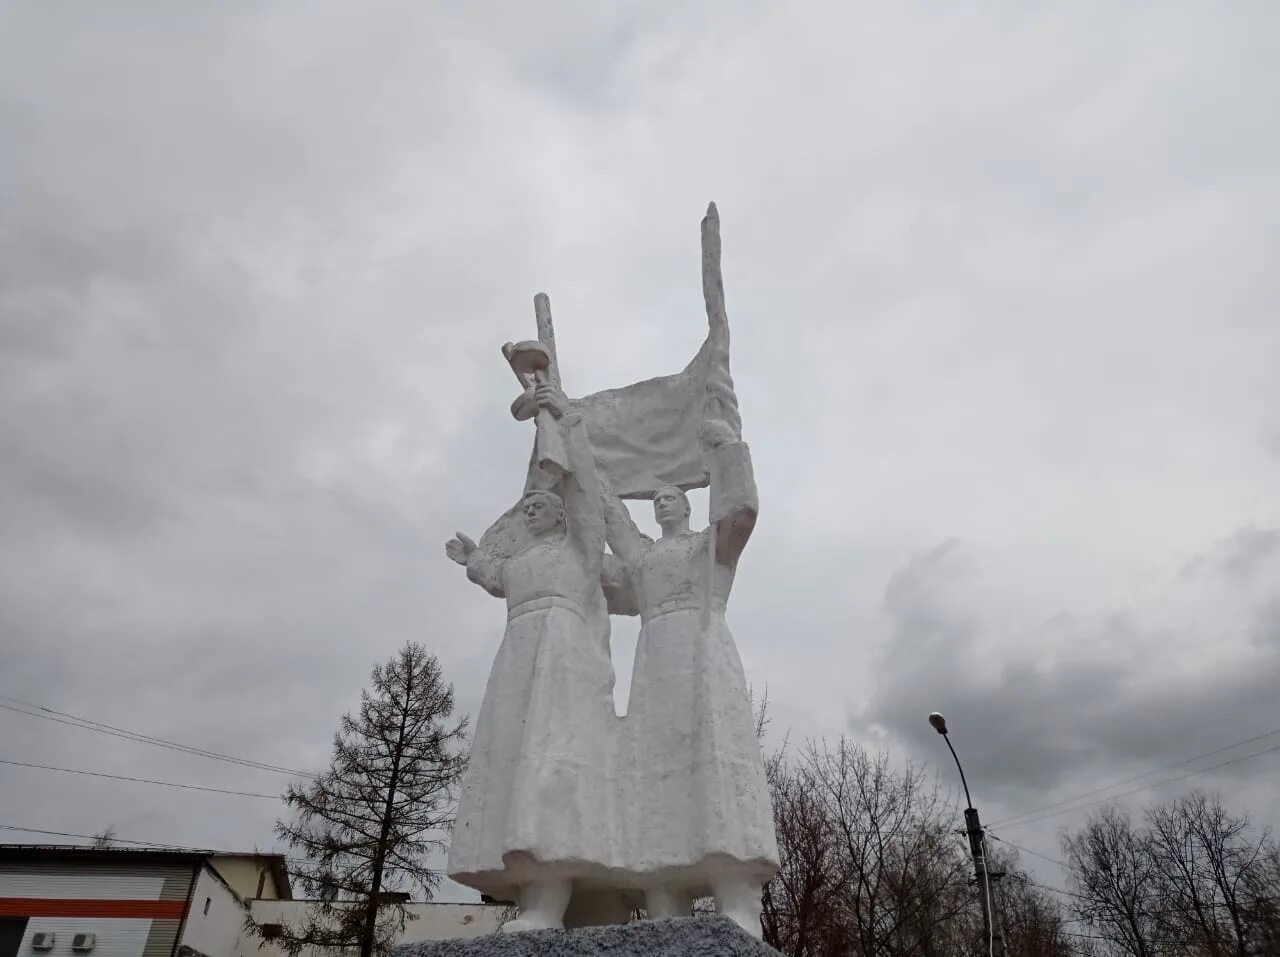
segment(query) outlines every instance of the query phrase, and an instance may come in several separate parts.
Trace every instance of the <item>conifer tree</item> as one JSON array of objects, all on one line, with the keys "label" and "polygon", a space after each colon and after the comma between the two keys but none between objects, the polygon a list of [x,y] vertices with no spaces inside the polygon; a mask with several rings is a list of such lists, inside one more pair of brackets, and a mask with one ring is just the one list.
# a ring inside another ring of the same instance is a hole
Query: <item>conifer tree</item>
[{"label": "conifer tree", "polygon": [[437,659],[417,643],[408,643],[388,663],[373,668],[371,689],[363,692],[357,715],[343,715],[328,770],[304,785],[290,785],[283,799],[297,814],[292,822],[277,822],[277,834],[301,859],[294,876],[307,894],[320,900],[299,925],[251,925],[256,934],[269,938],[293,957],[308,948],[358,948],[361,957],[386,954],[408,918],[403,904],[407,890],[415,886],[429,899],[441,876],[427,865],[430,853],[445,849],[455,810],[456,788],[466,764],[466,716],[453,721],[454,691],[443,679]]}]

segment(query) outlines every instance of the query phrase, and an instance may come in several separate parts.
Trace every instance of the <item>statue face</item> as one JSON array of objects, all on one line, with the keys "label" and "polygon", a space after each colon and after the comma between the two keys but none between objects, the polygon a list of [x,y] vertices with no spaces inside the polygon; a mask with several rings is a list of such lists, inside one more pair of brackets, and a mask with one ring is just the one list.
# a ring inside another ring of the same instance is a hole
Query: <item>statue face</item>
[{"label": "statue face", "polygon": [[545,534],[558,528],[563,523],[563,505],[551,495],[530,495],[523,500],[521,509],[528,531],[535,536]]},{"label": "statue face", "polygon": [[664,487],[656,493],[654,500],[655,517],[659,524],[664,526],[681,520],[688,516],[690,510],[687,498],[680,490],[674,487]]}]

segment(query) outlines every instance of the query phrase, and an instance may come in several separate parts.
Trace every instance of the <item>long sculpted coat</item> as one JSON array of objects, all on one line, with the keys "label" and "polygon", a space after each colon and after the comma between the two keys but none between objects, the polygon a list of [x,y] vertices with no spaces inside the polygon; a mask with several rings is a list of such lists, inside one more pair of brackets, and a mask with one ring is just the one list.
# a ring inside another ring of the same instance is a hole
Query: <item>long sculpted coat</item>
[{"label": "long sculpted coat", "polygon": [[[705,530],[653,540],[643,536],[617,506],[609,508],[610,545],[629,565],[640,604],[642,623],[633,670],[628,710],[619,746],[621,829],[628,869],[662,883],[705,894],[717,863],[731,862],[739,873],[766,882],[779,867],[770,798],[741,661],[724,616],[739,557],[753,526],[758,507],[748,448],[740,441],[711,450],[712,525]],[[709,572],[711,606],[704,615]],[[715,547],[714,564],[707,551]]]},{"label": "long sculpted coat", "polygon": [[612,695],[614,677],[608,649],[608,619],[600,583],[605,529],[591,454],[580,421],[571,425],[565,418],[566,444],[574,471],[562,484],[568,531],[545,536],[508,559],[472,552],[467,576],[508,603],[508,623],[491,670],[475,729],[470,764],[464,780],[449,856],[448,873],[453,879],[501,899],[515,899],[516,885],[547,877],[587,877],[603,873],[616,846],[613,824],[613,750],[617,724]]}]

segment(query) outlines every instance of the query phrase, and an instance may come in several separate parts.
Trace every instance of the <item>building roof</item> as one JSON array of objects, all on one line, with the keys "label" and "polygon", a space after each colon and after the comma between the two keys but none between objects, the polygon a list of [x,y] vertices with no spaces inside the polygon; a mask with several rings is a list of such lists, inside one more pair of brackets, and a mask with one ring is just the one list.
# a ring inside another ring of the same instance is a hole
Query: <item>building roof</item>
[{"label": "building roof", "polygon": [[217,853],[209,850],[177,848],[99,847],[88,845],[44,844],[0,844],[0,859],[15,860],[27,860],[52,858],[85,860],[116,861],[128,859],[132,862],[165,862],[170,863],[186,861],[196,862]]},{"label": "building roof", "polygon": [[260,860],[269,868],[281,899],[291,898],[291,888],[284,855],[259,852],[235,852],[190,848],[160,848],[51,844],[0,844],[0,861],[47,861],[51,859],[100,863],[111,862],[136,864],[185,863],[195,864],[218,858],[248,858]]}]

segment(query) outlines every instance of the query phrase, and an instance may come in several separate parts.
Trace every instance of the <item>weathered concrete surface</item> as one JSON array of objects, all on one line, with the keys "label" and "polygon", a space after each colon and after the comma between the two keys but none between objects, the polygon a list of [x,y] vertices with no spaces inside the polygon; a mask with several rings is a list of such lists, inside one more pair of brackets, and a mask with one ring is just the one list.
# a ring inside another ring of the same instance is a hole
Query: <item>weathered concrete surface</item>
[{"label": "weathered concrete surface", "polygon": [[777,957],[779,952],[754,938],[730,919],[717,916],[707,916],[635,921],[622,925],[612,925],[571,930],[541,930],[510,934],[498,934],[466,940],[427,942],[402,945],[393,950],[394,957],[557,957],[561,955],[629,957]]}]

